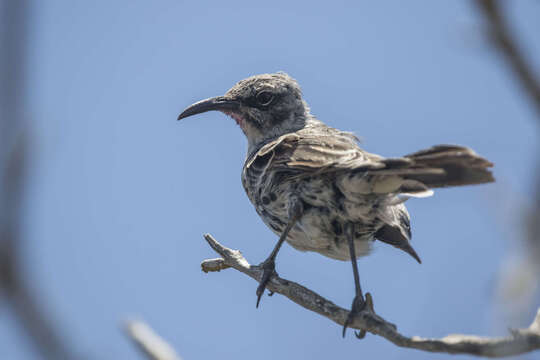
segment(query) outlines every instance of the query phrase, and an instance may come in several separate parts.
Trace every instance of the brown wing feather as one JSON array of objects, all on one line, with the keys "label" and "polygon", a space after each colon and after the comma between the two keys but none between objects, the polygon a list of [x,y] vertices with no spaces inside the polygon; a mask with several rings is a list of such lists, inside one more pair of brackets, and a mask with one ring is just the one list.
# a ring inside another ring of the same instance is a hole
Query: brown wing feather
[{"label": "brown wing feather", "polygon": [[403,188],[398,192],[414,192],[414,187],[418,190],[429,188],[475,184],[494,181],[492,174],[486,169],[494,165],[468,148],[454,145],[440,145],[398,158],[386,158],[364,151],[357,145],[356,140],[351,134],[328,128],[327,133],[314,132],[304,129],[297,132],[284,135],[264,145],[245,165],[248,169],[254,161],[265,159],[268,166],[271,162],[273,169],[280,168],[292,172],[292,176],[310,176],[317,174],[347,170],[356,172],[369,171],[374,175],[387,176],[398,176],[405,180]]},{"label": "brown wing feather", "polygon": [[247,162],[246,166],[250,167],[257,157],[266,156],[271,152],[275,153],[272,159],[272,166],[285,168],[289,170],[303,172],[309,175],[314,173],[329,172],[345,169],[383,169],[386,165],[382,162],[383,158],[363,151],[347,133],[343,135],[330,134],[325,136],[318,134],[304,134],[292,133],[280,137],[265,145]]}]

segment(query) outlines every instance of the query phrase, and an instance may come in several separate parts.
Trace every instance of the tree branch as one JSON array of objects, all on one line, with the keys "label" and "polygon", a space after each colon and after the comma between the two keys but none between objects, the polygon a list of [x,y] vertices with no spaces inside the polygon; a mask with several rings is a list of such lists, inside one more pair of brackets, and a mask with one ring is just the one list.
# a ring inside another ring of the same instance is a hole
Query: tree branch
[{"label": "tree branch", "polygon": [[33,288],[24,264],[22,250],[25,246],[21,224],[23,217],[23,207],[27,177],[26,173],[30,156],[26,129],[27,117],[25,113],[26,105],[25,89],[27,36],[30,2],[22,0],[16,1],[0,0],[0,74],[0,137],[0,296],[6,299],[18,321],[39,355],[45,359],[73,359],[78,358],[51,313],[47,311],[45,299]]},{"label": "tree branch", "polygon": [[[432,339],[415,337],[406,337],[398,332],[396,326],[374,313],[373,309],[367,309],[358,315],[352,322],[349,327],[381,336],[398,346],[432,352],[456,354],[469,354],[488,357],[500,357],[516,355],[540,349],[540,308],[531,326],[525,329],[511,330],[511,336],[496,338],[489,338],[470,335],[452,334],[440,339]],[[344,324],[349,311],[338,306],[314,292],[297,283],[273,275],[267,287],[268,290],[285,296],[302,307],[317,313],[340,325]],[[239,251],[230,249],[222,245],[209,234],[203,236],[208,243],[222,258],[206,260],[201,263],[202,270],[206,272],[218,271],[231,267],[260,282],[263,271],[259,266],[251,266]]]},{"label": "tree branch", "polygon": [[487,21],[489,34],[492,41],[496,48],[498,48],[521,84],[523,88],[535,106],[538,115],[540,115],[540,86],[533,71],[526,61],[525,57],[519,49],[515,40],[505,19],[500,10],[499,2],[495,0],[476,0],[475,2],[484,15]]},{"label": "tree branch", "polygon": [[181,360],[181,357],[176,352],[172,346],[170,345],[163,339],[148,325],[145,322],[132,320],[127,322],[125,326],[125,330],[126,334],[145,355],[151,360]]},{"label": "tree branch", "polygon": [[[519,43],[508,22],[508,18],[504,12],[504,5],[508,6],[510,4],[495,0],[474,0],[475,4],[485,19],[491,42],[505,60],[509,69],[523,89],[525,94],[532,102],[536,110],[537,116],[540,121],[540,78],[530,62],[526,58],[526,51],[520,49]],[[531,198],[531,207],[524,210],[528,235],[526,236],[527,244],[526,253],[519,261],[521,261],[519,274],[523,275],[528,272],[534,272],[540,270],[540,224],[538,220],[540,216],[540,158],[537,158],[536,171],[536,185],[533,189],[534,193]],[[528,286],[529,294],[524,295],[533,296],[536,286]],[[509,277],[509,282],[516,279],[513,277]],[[529,269],[531,263],[536,267]]]}]

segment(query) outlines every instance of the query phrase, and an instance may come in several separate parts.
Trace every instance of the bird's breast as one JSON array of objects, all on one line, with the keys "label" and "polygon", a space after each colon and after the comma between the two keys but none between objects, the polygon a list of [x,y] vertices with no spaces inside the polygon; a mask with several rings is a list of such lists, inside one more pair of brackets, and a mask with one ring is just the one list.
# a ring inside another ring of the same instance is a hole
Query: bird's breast
[{"label": "bird's breast", "polygon": [[278,236],[282,234],[289,220],[288,215],[288,204],[291,196],[298,196],[304,204],[304,213],[286,238],[287,242],[295,248],[302,251],[313,251],[335,259],[348,260],[349,256],[347,241],[343,229],[345,223],[351,221],[356,224],[355,242],[358,256],[366,255],[369,251],[376,220],[370,212],[372,205],[368,201],[352,201],[343,195],[333,180],[326,176],[315,176],[304,178],[283,175],[268,169],[261,171],[244,169],[242,176],[242,181],[247,194],[264,223]]}]

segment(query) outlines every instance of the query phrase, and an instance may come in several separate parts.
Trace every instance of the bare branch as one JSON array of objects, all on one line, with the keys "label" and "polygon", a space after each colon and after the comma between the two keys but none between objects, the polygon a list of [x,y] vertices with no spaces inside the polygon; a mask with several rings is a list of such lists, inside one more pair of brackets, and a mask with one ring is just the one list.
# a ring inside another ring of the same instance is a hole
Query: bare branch
[{"label": "bare branch", "polygon": [[127,321],[125,327],[125,331],[127,335],[150,360],[181,360],[181,358],[175,351],[173,347],[164,340],[147,324],[141,321]]},{"label": "bare branch", "polygon": [[490,36],[493,43],[500,51],[512,69],[525,91],[532,100],[538,114],[540,116],[540,86],[533,71],[526,61],[525,57],[519,49],[515,40],[505,19],[500,10],[499,2],[495,0],[475,0],[476,4],[485,16],[488,23]]},{"label": "bare branch", "polygon": [[[371,309],[367,309],[358,315],[348,327],[363,330],[381,336],[398,346],[432,352],[456,354],[469,354],[488,357],[500,357],[516,355],[540,349],[540,308],[534,322],[526,329],[511,330],[511,336],[496,338],[489,338],[470,335],[452,334],[440,339],[432,339],[417,337],[406,337],[398,332],[396,326],[374,313]],[[270,291],[281,294],[303,307],[319,314],[340,325],[344,324],[349,311],[338,306],[314,292],[297,283],[273,275],[267,287]],[[204,237],[213,250],[222,256],[221,262],[224,266],[216,268],[217,259],[205,260],[200,264],[204,272],[213,272],[217,268],[222,269],[226,266],[231,267],[260,282],[263,271],[259,266],[251,266],[239,251],[230,249],[222,245],[208,233]]]},{"label": "bare branch", "polygon": [[222,258],[218,258],[214,259],[208,259],[204,261],[201,265],[202,271],[206,273],[211,272],[218,272],[229,267]]}]

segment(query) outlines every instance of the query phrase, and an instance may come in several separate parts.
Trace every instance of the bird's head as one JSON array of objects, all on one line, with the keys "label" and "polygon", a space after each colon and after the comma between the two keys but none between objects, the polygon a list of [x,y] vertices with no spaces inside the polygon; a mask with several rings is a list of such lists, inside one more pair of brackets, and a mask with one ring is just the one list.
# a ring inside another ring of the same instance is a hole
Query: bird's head
[{"label": "bird's head", "polygon": [[179,115],[178,120],[197,114],[213,110],[220,111],[232,117],[241,128],[248,140],[249,148],[255,147],[263,142],[300,129],[304,127],[309,116],[309,108],[302,98],[301,90],[297,82],[287,74],[281,73],[256,75],[240,81],[223,95],[203,100],[188,107]]}]

